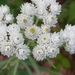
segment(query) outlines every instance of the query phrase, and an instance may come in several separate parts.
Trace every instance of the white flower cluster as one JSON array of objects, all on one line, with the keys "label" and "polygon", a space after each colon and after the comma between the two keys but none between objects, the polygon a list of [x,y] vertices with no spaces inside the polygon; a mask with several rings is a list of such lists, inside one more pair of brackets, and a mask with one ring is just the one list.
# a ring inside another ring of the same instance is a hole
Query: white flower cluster
[{"label": "white flower cluster", "polygon": [[[63,45],[62,44],[61,40],[62,42],[62,39],[60,37],[60,33],[51,33],[50,31],[50,27],[54,27],[57,25],[55,25],[57,22],[57,15],[59,15],[61,11],[61,5],[58,5],[60,4],[55,1],[57,0],[30,0],[33,2],[31,3],[26,3],[22,4],[20,14],[16,17],[17,21],[17,23],[20,27],[20,28],[25,30],[24,33],[26,37],[27,38],[32,40],[36,42],[37,44],[38,45],[34,47],[32,53],[34,58],[39,61],[39,60],[43,60],[44,59],[48,56],[49,58],[53,58],[56,57],[57,54],[59,54],[59,46]],[[35,22],[34,17],[35,15],[37,18],[37,19],[41,19],[43,23],[41,25],[37,26],[36,22],[37,20]]]},{"label": "white flower cluster", "polygon": [[[29,41],[30,43],[30,40],[37,44],[35,47],[33,47],[32,53],[34,58],[39,61],[42,60],[46,59],[46,57],[52,58],[56,57],[59,52],[60,52],[59,47],[63,45],[64,42],[66,44],[65,49],[71,53],[71,54],[75,53],[75,46],[74,48],[75,40],[74,42],[75,36],[75,26],[67,25],[65,29],[60,31],[61,32],[55,33],[57,32],[51,33],[51,27],[55,27],[57,22],[57,15],[59,15],[61,11],[61,5],[57,2],[55,1],[57,0],[30,0],[33,2],[31,3],[26,3],[22,4],[20,14],[18,14],[17,18],[16,16],[17,22],[18,23],[13,23],[13,17],[10,13],[9,7],[5,5],[4,7],[3,4],[0,8],[0,11],[3,11],[1,12],[0,13],[0,51],[3,55],[7,55],[9,57],[13,55],[14,53],[20,60],[24,60],[27,59],[30,54],[30,52],[31,52],[29,48],[30,48]],[[39,20],[43,21],[41,22],[43,23],[39,23]],[[28,42],[26,44],[26,38]],[[34,18],[34,17],[36,17],[35,21]],[[23,32],[20,31],[23,30]],[[38,25],[39,24],[41,25]]]},{"label": "white flower cluster", "polygon": [[3,11],[1,12],[0,13],[0,51],[3,55],[7,55],[9,57],[13,55],[14,53],[19,59],[23,59],[23,60],[27,59],[30,53],[30,51],[29,47],[24,44],[24,40],[23,36],[20,32],[20,28],[19,25],[18,25],[14,23],[13,22],[13,15],[10,14],[9,7],[5,5],[6,6],[1,5],[3,6],[0,6],[0,11]]},{"label": "white flower cluster", "polygon": [[35,46],[34,50],[33,48],[33,54],[35,59],[36,57],[36,60],[42,60],[46,58],[47,57],[52,58],[56,57],[57,54],[59,54],[59,48],[62,44],[61,40],[62,41],[61,37],[60,39],[60,34],[58,33],[47,33],[45,34],[41,34],[37,40],[37,44],[39,45]]},{"label": "white flower cluster", "polygon": [[63,39],[63,41],[65,45],[65,47],[64,47],[66,51],[67,51],[71,54],[74,54],[75,52],[75,25],[73,26],[72,27],[70,23],[70,26],[68,23],[65,28],[65,29],[60,31],[61,35],[61,36]]},{"label": "white flower cluster", "polygon": [[13,16],[14,15],[10,14],[10,10],[8,6],[6,4],[5,6],[1,5],[0,8],[0,22],[8,24],[13,22]]}]

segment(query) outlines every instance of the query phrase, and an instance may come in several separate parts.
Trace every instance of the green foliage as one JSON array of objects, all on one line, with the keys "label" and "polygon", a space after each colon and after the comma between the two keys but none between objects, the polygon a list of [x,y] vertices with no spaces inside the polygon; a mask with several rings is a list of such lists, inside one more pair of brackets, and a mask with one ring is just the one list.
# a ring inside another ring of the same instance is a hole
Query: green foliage
[{"label": "green foliage", "polygon": [[75,21],[75,1],[74,1],[70,4],[69,9],[69,17],[68,22],[72,22]]},{"label": "green foliage", "polygon": [[59,54],[60,55],[57,55],[56,59],[58,60],[63,67],[69,69],[71,66],[69,60],[65,57],[63,55]]}]

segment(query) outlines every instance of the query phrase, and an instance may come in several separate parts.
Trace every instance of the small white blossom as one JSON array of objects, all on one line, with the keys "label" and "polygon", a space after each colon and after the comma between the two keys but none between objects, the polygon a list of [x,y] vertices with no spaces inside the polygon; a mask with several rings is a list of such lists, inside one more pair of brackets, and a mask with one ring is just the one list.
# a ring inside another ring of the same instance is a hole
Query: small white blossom
[{"label": "small white blossom", "polygon": [[34,47],[33,52],[32,52],[35,59],[39,61],[41,60],[41,61],[45,59],[46,58],[45,47],[41,45],[36,45],[38,46]]},{"label": "small white blossom", "polygon": [[63,37],[63,40],[65,44],[65,47],[64,45],[66,52],[67,50],[70,54],[74,54],[75,52],[75,46],[74,48],[75,42],[75,26],[71,26],[71,23],[69,26],[68,23],[63,31],[61,31],[62,36],[60,37]]},{"label": "small white blossom", "polygon": [[59,55],[59,48],[55,46],[53,48],[53,44],[52,46],[48,46],[46,51],[46,55],[50,58],[53,58],[57,56],[58,53]]},{"label": "small white blossom", "polygon": [[18,45],[16,51],[15,50],[16,56],[17,57],[19,58],[17,59],[23,60],[27,59],[30,54],[30,50],[28,46],[26,45]]},{"label": "small white blossom", "polygon": [[20,31],[20,26],[14,23],[15,24],[10,24],[7,28],[7,32],[11,33],[9,34],[19,33]]},{"label": "small white blossom", "polygon": [[41,28],[42,33],[49,33],[50,31],[50,30],[49,26],[45,25],[42,25]]},{"label": "small white blossom", "polygon": [[37,40],[37,43],[41,45],[48,44],[50,43],[50,34],[48,33],[46,34],[41,34]]},{"label": "small white blossom", "polygon": [[36,11],[34,5],[30,3],[24,3],[23,5],[22,3],[21,9],[21,13],[29,15],[35,15]]},{"label": "small white blossom", "polygon": [[14,18],[13,15],[9,14],[6,14],[4,20],[5,18],[5,22],[8,23],[12,23]]},{"label": "small white blossom", "polygon": [[31,16],[24,14],[20,14],[16,17],[18,25],[23,29],[24,29],[28,26],[31,26],[33,23],[33,18]]},{"label": "small white blossom", "polygon": [[44,24],[49,25],[51,27],[55,27],[56,25],[55,24],[57,23],[57,19],[56,15],[51,14],[47,14],[49,15],[44,16],[43,20]]},{"label": "small white blossom", "polygon": [[53,2],[51,5],[49,11],[50,9],[51,13],[58,15],[60,14],[61,10],[61,5],[58,4],[60,3]]},{"label": "small white blossom", "polygon": [[63,44],[63,40],[60,35],[60,33],[55,33],[57,32],[51,34],[51,42],[58,47],[62,45]]},{"label": "small white blossom", "polygon": [[12,42],[8,42],[4,40],[5,41],[1,42],[1,52],[3,55],[7,55],[9,57],[13,55],[15,50],[12,44],[10,43]]},{"label": "small white blossom", "polygon": [[8,14],[10,11],[9,7],[6,5],[5,6],[1,5],[0,7],[0,11],[4,14]]},{"label": "small white blossom", "polygon": [[32,26],[30,26],[26,28],[25,33],[26,37],[33,40],[37,39],[38,37],[41,33],[41,32],[40,28],[34,25]]},{"label": "small white blossom", "polygon": [[12,41],[13,45],[17,44],[15,45],[19,44],[24,43],[24,39],[21,33],[18,33],[11,35],[11,33],[9,39]]}]

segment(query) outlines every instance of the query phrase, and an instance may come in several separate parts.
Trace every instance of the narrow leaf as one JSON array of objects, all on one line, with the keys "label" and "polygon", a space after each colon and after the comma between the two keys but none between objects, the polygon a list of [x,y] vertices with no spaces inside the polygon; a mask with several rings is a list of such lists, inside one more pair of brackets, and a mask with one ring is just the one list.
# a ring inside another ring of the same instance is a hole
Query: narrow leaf
[{"label": "narrow leaf", "polygon": [[32,57],[30,55],[29,59],[31,63],[37,74],[37,75],[41,75],[40,71],[36,63]]},{"label": "narrow leaf", "polygon": [[29,75],[33,75],[28,65],[23,61],[20,62],[25,66],[25,67],[27,71],[29,74]]}]

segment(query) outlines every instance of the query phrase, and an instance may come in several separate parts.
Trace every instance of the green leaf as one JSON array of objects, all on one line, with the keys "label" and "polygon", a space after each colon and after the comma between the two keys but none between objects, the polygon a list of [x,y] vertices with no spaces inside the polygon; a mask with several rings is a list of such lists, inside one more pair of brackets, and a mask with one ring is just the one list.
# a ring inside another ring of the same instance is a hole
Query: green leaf
[{"label": "green leaf", "polygon": [[37,74],[37,75],[41,75],[40,71],[37,64],[36,63],[34,59],[30,56],[29,59],[31,63]]},{"label": "green leaf", "polygon": [[25,67],[29,75],[33,75],[28,65],[23,61],[20,62],[25,66]]},{"label": "green leaf", "polygon": [[69,20],[68,21],[70,22],[74,20],[75,20],[75,1],[74,1],[70,4],[69,15]]},{"label": "green leaf", "polygon": [[13,73],[12,75],[16,75],[19,64],[19,60],[17,58],[16,63],[14,66]]},{"label": "green leaf", "polygon": [[47,60],[50,64],[51,66],[52,64],[53,68],[55,68],[56,70],[56,68],[50,60],[49,58],[46,58]]},{"label": "green leaf", "polygon": [[29,75],[27,71],[20,68],[18,68],[17,75]]},{"label": "green leaf", "polygon": [[3,5],[8,4],[8,0],[0,0],[0,5]]},{"label": "green leaf", "polygon": [[0,69],[2,69],[5,65],[7,61],[8,60],[3,60],[5,61],[0,61]]},{"label": "green leaf", "polygon": [[68,14],[68,9],[64,8],[62,8],[62,11],[60,15],[58,17],[60,21],[60,19],[64,19],[68,16],[69,12]]},{"label": "green leaf", "polygon": [[4,70],[0,70],[0,75],[6,75],[8,71],[8,69],[2,69]]},{"label": "green leaf", "polygon": [[40,66],[38,64],[39,69],[42,70],[43,70],[50,73],[50,74],[59,75],[63,75],[61,74],[60,73],[50,69],[44,68],[46,67]]},{"label": "green leaf", "polygon": [[60,54],[58,55],[57,55],[56,59],[60,61],[60,63],[64,66],[62,67],[69,68],[71,67],[69,60],[65,57]]},{"label": "green leaf", "polygon": [[15,0],[14,3],[14,5],[19,6],[22,4],[23,4],[24,1],[22,0]]},{"label": "green leaf", "polygon": [[69,60],[65,58],[63,58],[61,62],[64,67],[66,68],[70,68],[71,66]]}]

